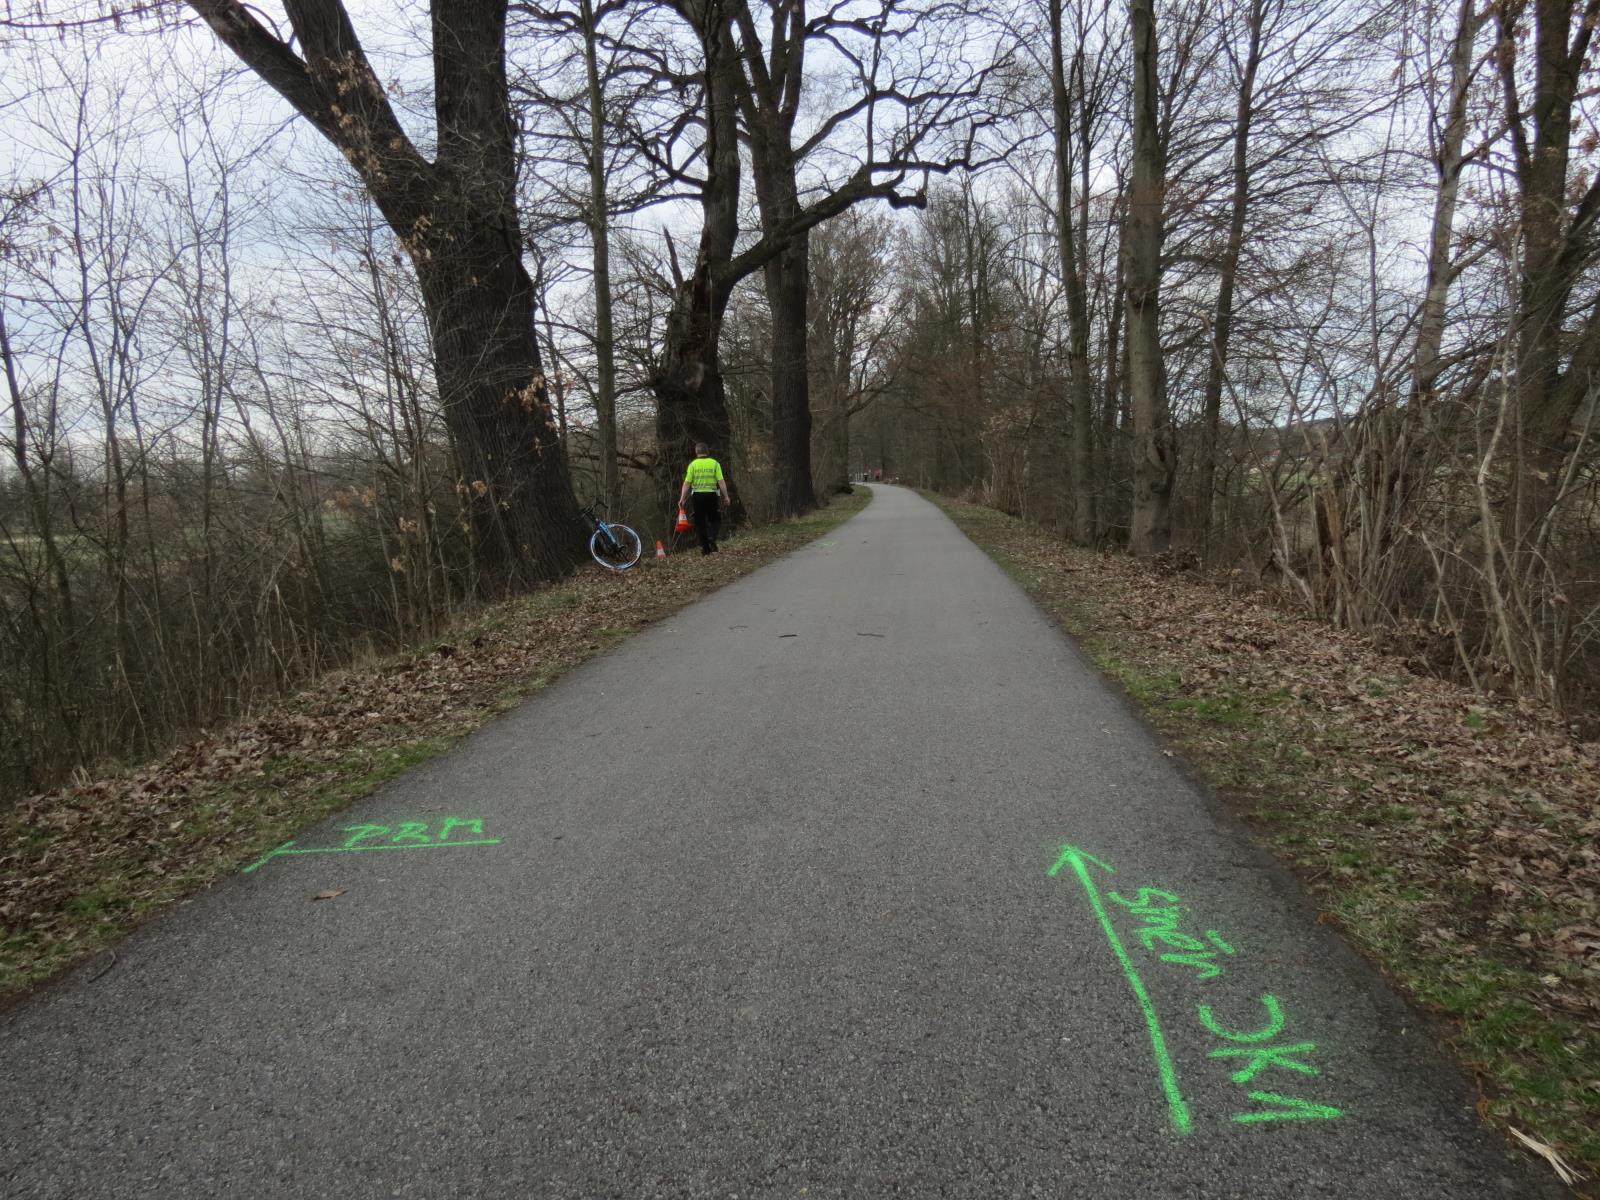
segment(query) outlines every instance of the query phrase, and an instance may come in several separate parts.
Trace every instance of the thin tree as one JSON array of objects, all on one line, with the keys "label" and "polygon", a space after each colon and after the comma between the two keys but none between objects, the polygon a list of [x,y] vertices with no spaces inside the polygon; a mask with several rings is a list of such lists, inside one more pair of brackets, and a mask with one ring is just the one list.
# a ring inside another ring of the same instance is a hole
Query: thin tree
[{"label": "thin tree", "polygon": [[589,123],[587,157],[590,191],[588,213],[592,247],[596,369],[595,407],[599,446],[601,495],[609,506],[620,503],[620,481],[617,454],[616,406],[616,379],[609,246],[608,201],[606,179],[605,99],[598,62],[599,26],[592,0],[580,0]]},{"label": "thin tree", "polygon": [[1170,504],[1177,459],[1168,409],[1160,324],[1165,154],[1162,147],[1157,35],[1153,0],[1130,0],[1130,26],[1134,72],[1133,97],[1133,156],[1126,222],[1126,310],[1129,399],[1133,431],[1133,494],[1130,545],[1135,555],[1150,556],[1167,550],[1171,535]]},{"label": "thin tree", "polygon": [[[1074,94],[1068,83],[1064,40],[1062,0],[1047,0],[1050,35],[1050,65],[1055,158],[1057,243],[1068,306],[1068,391],[1071,425],[1072,537],[1081,545],[1091,544],[1096,534],[1094,474],[1093,470],[1094,428],[1089,356],[1091,330],[1087,294],[1084,224],[1081,213],[1075,230],[1073,189],[1074,139]],[[1080,92],[1084,87],[1084,51],[1080,27],[1072,67]],[[1082,150],[1082,166],[1088,170],[1087,127],[1078,140]],[[1085,179],[1081,201],[1087,203]]]},{"label": "thin tree", "polygon": [[1236,59],[1238,97],[1232,140],[1232,174],[1226,238],[1218,268],[1218,284],[1211,326],[1210,348],[1202,401],[1202,425],[1197,487],[1199,536],[1202,543],[1209,543],[1213,517],[1222,390],[1234,317],[1234,295],[1250,198],[1250,134],[1255,115],[1255,83],[1262,56],[1263,33],[1269,0],[1249,0],[1245,20],[1245,45],[1242,60]]},{"label": "thin tree", "polygon": [[[1533,551],[1551,528],[1546,518],[1559,498],[1563,461],[1576,441],[1575,419],[1600,376],[1600,306],[1591,306],[1574,338],[1565,326],[1571,294],[1580,274],[1597,257],[1593,231],[1600,212],[1600,176],[1587,183],[1574,206],[1569,200],[1574,112],[1595,29],[1600,23],[1600,0],[1535,0],[1508,0],[1493,6],[1500,36],[1495,56],[1504,95],[1504,116],[1511,135],[1518,216],[1517,294],[1515,320],[1515,385],[1524,472],[1524,496],[1511,510],[1510,527],[1516,550]],[[1531,81],[1518,73],[1519,48],[1531,6],[1535,60]]]},{"label": "thin tree", "polygon": [[887,218],[870,218],[855,210],[819,227],[810,240],[811,253],[808,345],[813,397],[819,400],[813,443],[816,485],[826,492],[836,491],[848,482],[851,421],[874,403],[893,382],[893,366],[884,350],[892,325],[886,314],[888,255],[892,227]]}]

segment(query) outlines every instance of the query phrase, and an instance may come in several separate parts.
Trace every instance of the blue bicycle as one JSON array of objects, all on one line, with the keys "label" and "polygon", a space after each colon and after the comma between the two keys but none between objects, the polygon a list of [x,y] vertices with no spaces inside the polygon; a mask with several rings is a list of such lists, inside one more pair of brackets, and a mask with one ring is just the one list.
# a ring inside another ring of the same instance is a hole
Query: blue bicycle
[{"label": "blue bicycle", "polygon": [[602,501],[597,500],[580,511],[594,528],[589,544],[590,554],[600,566],[613,571],[623,571],[637,564],[642,554],[642,543],[638,534],[630,527],[605,520],[597,511]]}]

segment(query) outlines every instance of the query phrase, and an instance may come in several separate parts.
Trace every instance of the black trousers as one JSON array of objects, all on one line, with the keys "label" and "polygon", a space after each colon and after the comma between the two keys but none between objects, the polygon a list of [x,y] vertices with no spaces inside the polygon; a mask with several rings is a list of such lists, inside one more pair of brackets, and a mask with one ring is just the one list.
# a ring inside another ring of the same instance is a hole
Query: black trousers
[{"label": "black trousers", "polygon": [[693,522],[703,554],[708,554],[715,550],[721,526],[720,495],[715,492],[696,492],[691,495],[692,509],[691,513]]}]

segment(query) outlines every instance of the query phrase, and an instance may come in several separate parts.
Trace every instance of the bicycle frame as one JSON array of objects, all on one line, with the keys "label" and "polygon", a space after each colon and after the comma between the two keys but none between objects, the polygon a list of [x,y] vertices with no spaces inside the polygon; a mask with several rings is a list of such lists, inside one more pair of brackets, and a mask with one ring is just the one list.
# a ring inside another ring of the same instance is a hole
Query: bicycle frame
[{"label": "bicycle frame", "polygon": [[624,571],[635,565],[641,556],[642,541],[634,530],[624,524],[609,522],[594,511],[597,505],[591,505],[581,511],[593,526],[594,531],[589,540],[589,552],[601,566],[614,571]]},{"label": "bicycle frame", "polygon": [[597,501],[580,509],[580,513],[589,520],[592,526],[598,531],[604,532],[609,539],[615,540],[610,531],[610,524],[595,511],[599,502]]}]

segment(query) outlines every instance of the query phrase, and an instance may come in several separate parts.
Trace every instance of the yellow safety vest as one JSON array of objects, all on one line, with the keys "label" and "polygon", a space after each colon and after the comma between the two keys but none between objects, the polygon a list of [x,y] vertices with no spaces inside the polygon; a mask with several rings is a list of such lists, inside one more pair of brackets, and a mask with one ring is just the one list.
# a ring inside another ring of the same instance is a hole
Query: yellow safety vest
[{"label": "yellow safety vest", "polygon": [[685,479],[691,486],[692,493],[714,493],[718,490],[717,485],[725,479],[719,462],[711,457],[700,457],[692,461],[686,470]]}]

